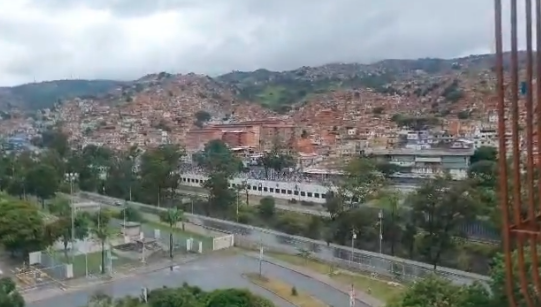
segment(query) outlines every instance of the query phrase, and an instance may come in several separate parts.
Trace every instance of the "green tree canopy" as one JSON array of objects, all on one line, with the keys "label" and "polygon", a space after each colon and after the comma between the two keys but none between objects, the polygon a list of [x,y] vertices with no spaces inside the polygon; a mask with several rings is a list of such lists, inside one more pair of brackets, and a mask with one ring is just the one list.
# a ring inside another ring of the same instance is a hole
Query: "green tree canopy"
[{"label": "green tree canopy", "polygon": [[389,307],[493,307],[490,297],[485,289],[481,286],[476,284],[469,286],[458,286],[453,284],[449,281],[434,276],[430,276],[414,283],[410,286],[400,295],[387,305]]},{"label": "green tree canopy", "polygon": [[492,147],[484,146],[480,146],[482,147],[477,148],[474,153],[470,159],[471,164],[473,164],[480,161],[497,161],[498,159],[498,153],[496,148]]},{"label": "green tree canopy", "polygon": [[7,277],[3,277],[5,278],[0,278],[0,306],[5,307],[24,307],[25,303],[23,298],[17,291],[15,282],[11,279]]}]

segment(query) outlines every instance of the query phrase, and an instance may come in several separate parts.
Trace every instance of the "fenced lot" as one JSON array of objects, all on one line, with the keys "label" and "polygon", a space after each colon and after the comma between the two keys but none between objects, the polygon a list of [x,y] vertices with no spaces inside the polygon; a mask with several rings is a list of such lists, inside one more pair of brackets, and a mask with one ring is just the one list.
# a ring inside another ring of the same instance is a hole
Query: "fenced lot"
[{"label": "fenced lot", "polygon": [[[203,216],[185,213],[187,222],[207,228],[235,235],[235,240],[240,244],[247,242],[253,245],[268,247],[279,250],[284,253],[298,254],[299,250],[306,250],[310,252],[311,256],[321,261],[335,263],[359,271],[363,271],[403,281],[413,281],[431,274],[435,273],[458,284],[467,284],[477,281],[486,285],[490,279],[486,276],[443,267],[438,267],[435,271],[432,265],[420,262],[347,247],[302,237],[290,235],[276,231]],[[117,199],[93,193],[81,192],[79,197],[112,205]],[[154,206],[131,202],[130,204],[146,212],[157,212],[161,209]]]}]

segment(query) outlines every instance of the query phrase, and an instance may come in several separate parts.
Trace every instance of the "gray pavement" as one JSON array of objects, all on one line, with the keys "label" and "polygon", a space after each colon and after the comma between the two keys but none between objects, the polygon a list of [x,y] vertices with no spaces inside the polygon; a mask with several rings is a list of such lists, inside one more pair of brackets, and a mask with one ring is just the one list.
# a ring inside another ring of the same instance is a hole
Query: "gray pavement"
[{"label": "gray pavement", "polygon": [[[289,303],[265,290],[252,284],[242,277],[242,273],[259,272],[259,261],[250,257],[239,255],[222,258],[208,258],[175,267],[173,271],[166,269],[143,275],[134,276],[82,289],[69,289],[53,297],[27,303],[27,307],[71,307],[84,305],[95,292],[100,291],[115,297],[122,297],[128,295],[139,296],[142,287],[156,288],[164,286],[174,287],[181,286],[183,282],[198,286],[206,290],[211,290],[219,288],[247,288],[251,291],[270,299],[279,307],[291,307]],[[262,266],[263,273],[268,276],[278,278],[295,286],[298,290],[306,292],[316,297],[322,301],[332,306],[344,306],[349,304],[349,296],[327,285],[297,273],[269,263],[264,262]],[[358,302],[358,307],[367,307]]]}]

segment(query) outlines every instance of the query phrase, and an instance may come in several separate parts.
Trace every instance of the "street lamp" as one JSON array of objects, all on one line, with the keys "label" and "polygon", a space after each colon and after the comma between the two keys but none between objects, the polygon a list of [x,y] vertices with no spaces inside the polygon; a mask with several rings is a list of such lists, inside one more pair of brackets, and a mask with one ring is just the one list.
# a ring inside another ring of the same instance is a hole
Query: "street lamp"
[{"label": "street lamp", "polygon": [[383,227],[383,212],[381,209],[378,213],[379,225],[379,253],[382,254],[382,243],[383,237],[382,233]]},{"label": "street lamp", "polygon": [[261,278],[262,274],[262,264],[264,252],[262,236],[261,232],[260,234],[260,245],[259,262],[259,275]]},{"label": "street lamp", "polygon": [[[351,246],[350,265],[352,268],[353,266],[353,262],[354,248],[354,244],[355,240],[357,237],[355,229],[352,229]],[[354,306],[355,302],[353,288],[354,290],[354,277],[352,274],[351,287],[352,291],[350,293],[350,306]]]},{"label": "street lamp", "polygon": [[68,180],[70,187],[70,195],[69,199],[71,218],[71,253],[72,263],[74,262],[75,254],[75,222],[74,224],[75,216],[75,205],[72,200],[73,200],[73,182],[77,175],[76,173],[66,173],[65,176],[66,180]]},{"label": "street lamp", "polygon": [[126,236],[126,213],[127,209],[128,205],[127,207],[127,202],[125,202],[123,210],[123,235]]}]

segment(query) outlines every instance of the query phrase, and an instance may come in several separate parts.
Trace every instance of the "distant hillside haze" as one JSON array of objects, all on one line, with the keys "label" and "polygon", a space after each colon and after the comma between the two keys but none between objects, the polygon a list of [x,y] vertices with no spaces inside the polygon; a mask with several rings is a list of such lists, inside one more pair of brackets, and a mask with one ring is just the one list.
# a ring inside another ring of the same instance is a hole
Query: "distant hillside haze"
[{"label": "distant hillside haze", "polygon": [[[391,85],[395,82],[407,80],[424,79],[428,76],[438,77],[456,74],[462,71],[479,71],[486,70],[490,72],[494,64],[495,55],[476,55],[457,59],[435,59],[431,58],[412,60],[384,60],[372,64],[344,63],[327,64],[315,67],[302,67],[292,70],[279,72],[262,69],[249,72],[235,71],[213,78],[202,76],[211,80],[209,87],[226,87],[240,99],[256,103],[279,113],[287,113],[295,104],[300,104],[314,95],[342,89],[364,87],[373,89],[384,94],[403,94]],[[0,110],[8,110],[12,108],[30,111],[45,108],[50,108],[56,103],[78,97],[100,97],[120,88],[124,91],[135,87],[139,92],[151,78],[154,84],[162,82],[175,75],[162,72],[157,74],[145,76],[134,81],[124,82],[112,80],[59,80],[25,84],[12,87],[0,87]]]},{"label": "distant hillside haze", "polygon": [[33,110],[53,107],[52,106],[56,103],[64,99],[69,99],[77,97],[94,96],[105,94],[112,90],[121,86],[124,82],[109,80],[57,80],[35,83],[30,83],[17,86],[0,88],[0,107],[14,107],[25,110]]}]

